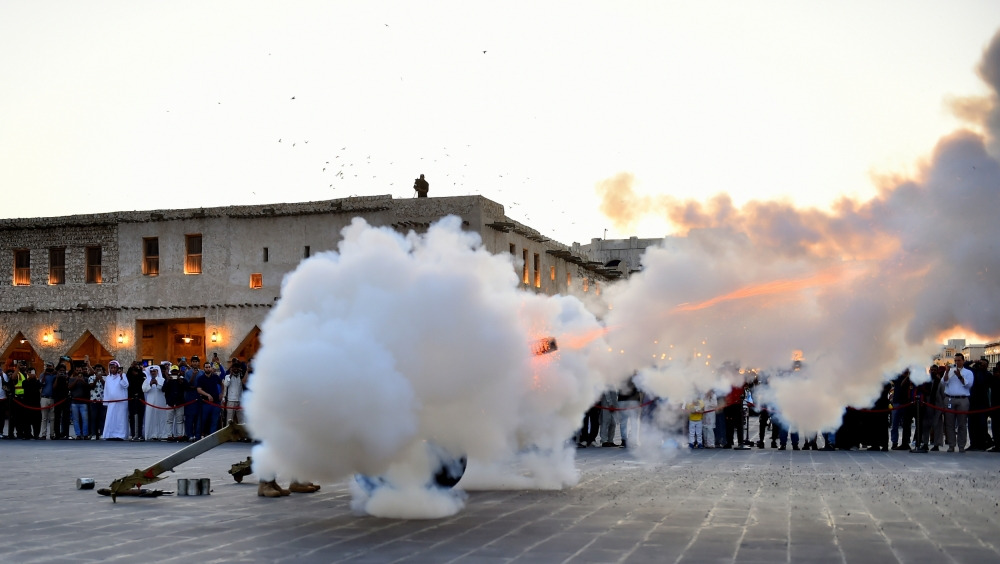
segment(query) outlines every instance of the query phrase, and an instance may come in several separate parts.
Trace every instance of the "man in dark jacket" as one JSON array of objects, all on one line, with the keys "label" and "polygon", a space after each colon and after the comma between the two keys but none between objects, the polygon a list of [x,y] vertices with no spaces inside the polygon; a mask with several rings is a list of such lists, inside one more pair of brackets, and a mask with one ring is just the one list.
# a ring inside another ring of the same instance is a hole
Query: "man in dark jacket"
[{"label": "man in dark jacket", "polygon": [[[987,368],[987,360],[983,358],[969,366],[974,375],[973,384],[970,391],[970,411],[984,410],[990,407],[990,374]],[[969,451],[985,451],[993,445],[993,440],[989,434],[987,424],[987,413],[974,413],[969,415],[968,424],[970,442]]]},{"label": "man in dark jacket", "polygon": [[23,383],[23,391],[22,402],[26,407],[23,418],[21,435],[23,439],[40,439],[41,417],[40,407],[41,405],[41,394],[42,384],[37,377],[35,369],[31,367],[28,371],[27,377]]},{"label": "man in dark jacket", "polygon": [[187,381],[179,375],[179,367],[175,365],[171,366],[168,362],[165,366],[168,375],[163,386],[166,404],[172,408],[167,417],[168,435],[167,441],[186,441],[187,437],[184,424],[184,410],[185,396],[187,389]]},{"label": "man in dark jacket", "polygon": [[131,439],[133,441],[144,441],[144,436],[145,395],[142,389],[143,382],[145,381],[145,375],[138,361],[134,361],[126,372],[126,376],[128,383],[128,398],[129,424]]},{"label": "man in dark jacket", "polygon": [[69,390],[68,385],[67,365],[61,362],[56,368],[56,376],[53,386],[53,425],[54,439],[67,439],[69,435],[70,415]]}]

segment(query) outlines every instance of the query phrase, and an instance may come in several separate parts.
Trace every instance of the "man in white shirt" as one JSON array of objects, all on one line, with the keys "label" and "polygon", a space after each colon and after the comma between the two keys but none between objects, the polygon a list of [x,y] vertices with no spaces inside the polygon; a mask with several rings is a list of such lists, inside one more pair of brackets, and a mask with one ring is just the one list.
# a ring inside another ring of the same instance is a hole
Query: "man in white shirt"
[{"label": "man in white shirt", "polygon": [[[945,406],[949,411],[945,411],[945,433],[948,446],[948,452],[954,452],[957,443],[959,452],[964,452],[967,439],[967,412],[970,407],[970,392],[974,380],[974,376],[971,370],[964,368],[964,356],[961,352],[954,355],[955,366],[947,369],[942,379],[942,385],[944,386]],[[956,436],[956,419],[957,423],[957,439]]]}]

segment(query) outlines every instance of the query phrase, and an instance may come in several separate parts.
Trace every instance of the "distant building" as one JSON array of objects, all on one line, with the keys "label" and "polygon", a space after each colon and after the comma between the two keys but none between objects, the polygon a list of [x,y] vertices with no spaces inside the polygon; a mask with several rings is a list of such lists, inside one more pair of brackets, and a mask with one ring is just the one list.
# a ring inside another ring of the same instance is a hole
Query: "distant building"
[{"label": "distant building", "polygon": [[999,364],[1000,364],[1000,339],[986,344],[984,347],[984,354],[987,358],[989,362],[989,368],[991,370]]},{"label": "distant building", "polygon": [[648,247],[664,244],[666,238],[651,238],[641,239],[634,236],[627,239],[608,240],[597,238],[592,239],[590,244],[582,245],[578,243],[573,244],[572,251],[581,255],[587,256],[592,264],[599,265],[606,271],[613,275],[616,270],[619,276],[627,278],[632,274],[642,270],[642,256]]},{"label": "distant building", "polygon": [[966,362],[978,361],[981,357],[985,356],[985,351],[986,345],[982,344],[971,344],[963,347],[961,351]]},{"label": "distant building", "polygon": [[463,228],[478,233],[489,252],[513,254],[515,268],[525,290],[548,294],[582,293],[614,278],[616,273],[527,226],[507,218],[502,205],[479,196],[397,199],[387,195],[304,203],[108,213],[49,218],[0,220],[0,364],[23,360],[38,367],[65,354],[78,361],[88,354],[93,362],[176,359],[191,356],[251,359],[257,351],[260,324],[279,297],[281,280],[303,260],[320,251],[336,249],[341,229],[357,216],[376,226],[389,226],[401,232],[425,232],[431,223],[451,213],[461,217]]}]

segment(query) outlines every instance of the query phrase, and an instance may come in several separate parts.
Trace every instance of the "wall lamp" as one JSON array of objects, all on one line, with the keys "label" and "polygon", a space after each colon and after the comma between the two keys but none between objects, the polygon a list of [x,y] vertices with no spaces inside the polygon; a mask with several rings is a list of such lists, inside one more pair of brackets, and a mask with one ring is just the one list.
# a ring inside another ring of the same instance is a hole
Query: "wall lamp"
[{"label": "wall lamp", "polygon": [[219,341],[219,336],[218,331],[213,330],[213,331],[210,338],[211,338],[211,342],[216,343]]}]

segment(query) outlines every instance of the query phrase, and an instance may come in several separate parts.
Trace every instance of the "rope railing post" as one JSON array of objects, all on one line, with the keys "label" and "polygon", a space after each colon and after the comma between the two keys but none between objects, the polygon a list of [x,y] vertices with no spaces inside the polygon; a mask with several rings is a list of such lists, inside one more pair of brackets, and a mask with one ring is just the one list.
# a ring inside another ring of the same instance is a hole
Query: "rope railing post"
[{"label": "rope railing post", "polygon": [[915,430],[916,436],[915,447],[909,450],[912,453],[928,453],[928,447],[922,442],[923,436],[923,414],[924,410],[922,394],[918,393],[916,396],[916,421]]}]

